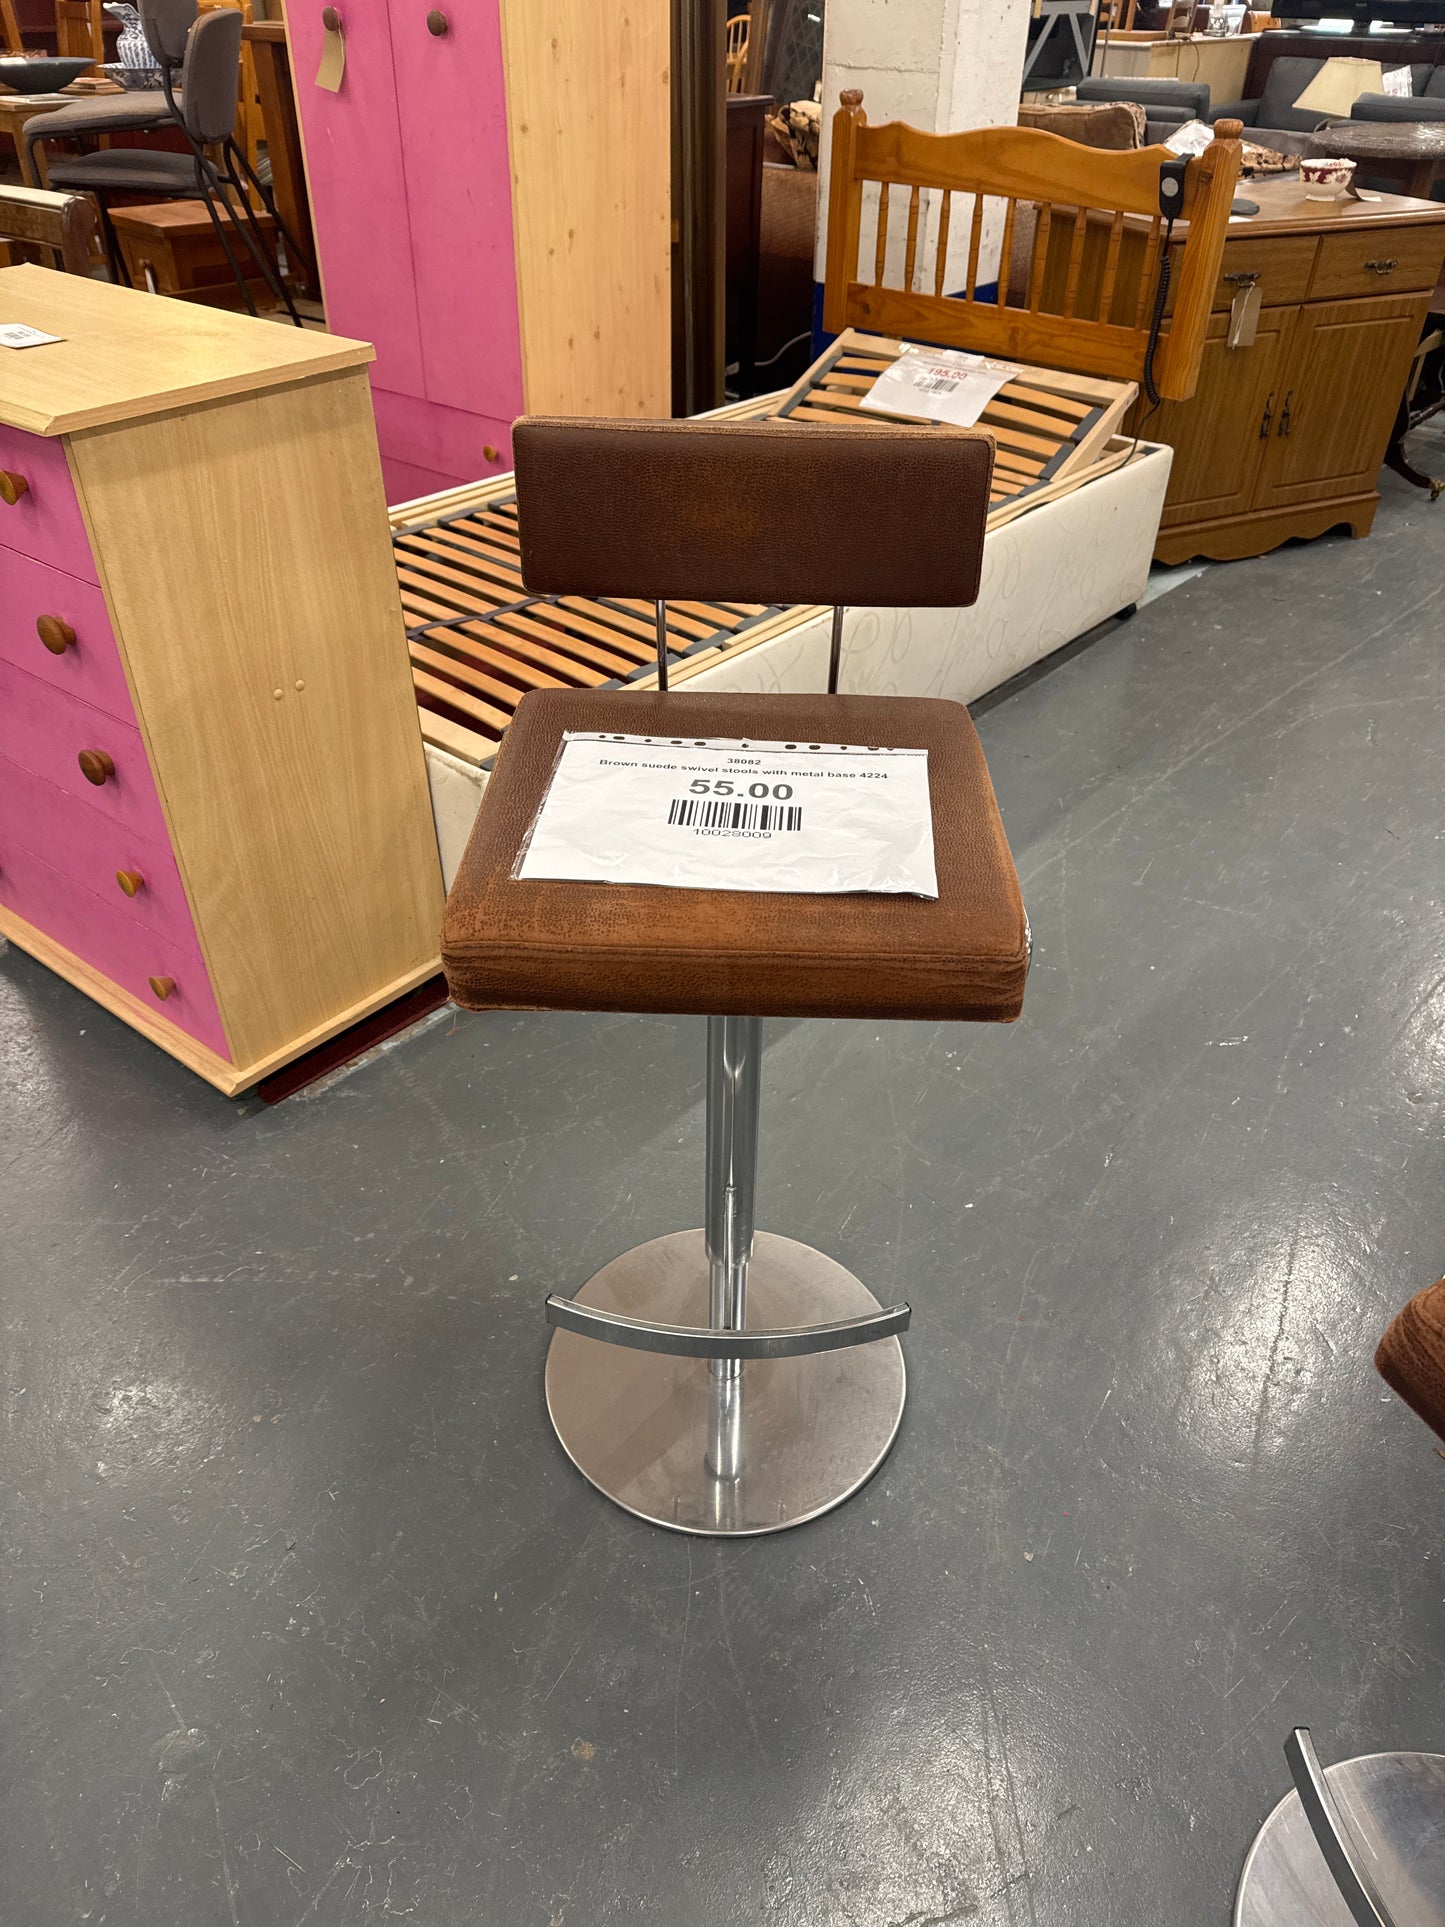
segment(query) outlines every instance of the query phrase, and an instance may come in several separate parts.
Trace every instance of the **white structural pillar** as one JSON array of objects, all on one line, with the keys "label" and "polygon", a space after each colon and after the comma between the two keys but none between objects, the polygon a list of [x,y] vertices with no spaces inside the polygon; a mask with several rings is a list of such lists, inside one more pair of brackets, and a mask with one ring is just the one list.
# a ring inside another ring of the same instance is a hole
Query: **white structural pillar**
[{"label": "white structural pillar", "polygon": [[[827,0],[822,95],[823,123],[820,158],[819,208],[814,279],[821,284],[824,272],[831,124],[843,88],[859,88],[870,124],[898,119],[931,133],[1016,124],[1031,0]],[[918,284],[931,288],[937,217],[936,196],[930,195],[926,232],[919,250]],[[947,289],[961,287],[966,263],[967,226],[951,237]],[[903,237],[890,233],[889,284],[902,286]],[[995,274],[998,233],[986,229],[981,273]],[[873,214],[865,201],[863,233],[864,259],[872,261]]]}]

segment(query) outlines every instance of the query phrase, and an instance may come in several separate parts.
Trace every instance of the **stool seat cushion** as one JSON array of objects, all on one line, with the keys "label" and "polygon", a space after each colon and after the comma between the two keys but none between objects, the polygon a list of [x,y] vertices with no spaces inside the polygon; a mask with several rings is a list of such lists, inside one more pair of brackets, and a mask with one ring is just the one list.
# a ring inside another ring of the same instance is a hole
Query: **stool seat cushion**
[{"label": "stool seat cushion", "polygon": [[158,193],[185,198],[200,198],[192,155],[140,149],[110,149],[53,161],[48,169],[51,186],[79,189],[98,188],[141,193]]},{"label": "stool seat cushion", "polygon": [[[774,696],[689,692],[535,691],[524,697],[507,731],[446,908],[441,954],[453,998],[468,1008],[494,1007],[691,1014],[1013,1021],[1021,1011],[1029,948],[1024,908],[981,747],[966,709],[949,701],[867,696]],[[551,778],[563,731],[845,743],[927,750],[939,898],[931,901],[896,895],[775,894],[514,878],[510,873]]]}]

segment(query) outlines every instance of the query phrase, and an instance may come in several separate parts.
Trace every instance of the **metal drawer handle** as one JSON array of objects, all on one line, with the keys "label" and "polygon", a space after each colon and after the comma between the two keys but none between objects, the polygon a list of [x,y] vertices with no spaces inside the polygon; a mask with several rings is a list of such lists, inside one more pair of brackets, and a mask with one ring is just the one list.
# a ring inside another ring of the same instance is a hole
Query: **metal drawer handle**
[{"label": "metal drawer handle", "polygon": [[547,1323],[585,1337],[633,1349],[678,1356],[709,1359],[752,1360],[802,1356],[850,1347],[895,1335],[909,1328],[912,1309],[904,1303],[855,1319],[777,1330],[755,1329],[725,1329],[661,1323],[598,1310],[553,1293],[544,1301]]},{"label": "metal drawer handle", "polygon": [[1274,391],[1270,391],[1267,397],[1259,433],[1259,439],[1268,439],[1273,413]]},{"label": "metal drawer handle", "polygon": [[1222,274],[1221,278],[1224,282],[1239,288],[1247,288],[1256,285],[1261,277],[1261,271],[1239,271]]},{"label": "metal drawer handle", "polygon": [[1382,275],[1392,272],[1398,265],[1398,258],[1389,258],[1367,261],[1363,264],[1366,271]]},{"label": "metal drawer handle", "polygon": [[321,18],[324,29],[329,32],[339,32],[342,27],[341,17],[336,7],[328,4],[322,9]]},{"label": "metal drawer handle", "polygon": [[28,490],[29,484],[26,477],[18,473],[0,469],[0,501],[13,507]]},{"label": "metal drawer handle", "polygon": [[1287,392],[1283,404],[1277,434],[1282,437],[1288,437],[1291,432],[1291,404],[1293,389]]}]

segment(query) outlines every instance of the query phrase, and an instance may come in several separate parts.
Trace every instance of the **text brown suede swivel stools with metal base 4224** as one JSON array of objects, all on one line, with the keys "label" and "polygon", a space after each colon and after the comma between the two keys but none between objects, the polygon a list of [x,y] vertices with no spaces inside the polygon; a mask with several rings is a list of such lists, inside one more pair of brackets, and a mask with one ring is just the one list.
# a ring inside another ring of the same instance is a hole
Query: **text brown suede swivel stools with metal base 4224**
[{"label": "text brown suede swivel stools with metal base 4224", "polygon": [[[754,1228],[762,1016],[1008,1022],[1019,1016],[1029,956],[1028,924],[982,751],[966,709],[947,701],[844,695],[667,694],[665,600],[835,604],[831,685],[836,691],[842,606],[969,606],[977,597],[993,450],[987,435],[941,427],[901,427],[893,434],[769,423],[606,422],[529,419],[514,434],[523,575],[531,593],[650,598],[658,605],[659,689],[535,690],[524,697],[506,734],[446,910],[442,954],[453,998],[464,1006],[706,1015],[708,1020],[705,1227],[657,1238],[612,1260],[573,1296],[550,1296],[546,1400],[562,1445],[588,1479],[630,1512],[676,1530],[729,1535],[770,1531],[815,1517],[857,1491],[889,1451],[902,1415],[907,1304],[883,1308],[861,1281],[819,1250]],[[925,750],[938,895],[802,894],[533,879],[513,874],[549,786],[565,733]]]}]

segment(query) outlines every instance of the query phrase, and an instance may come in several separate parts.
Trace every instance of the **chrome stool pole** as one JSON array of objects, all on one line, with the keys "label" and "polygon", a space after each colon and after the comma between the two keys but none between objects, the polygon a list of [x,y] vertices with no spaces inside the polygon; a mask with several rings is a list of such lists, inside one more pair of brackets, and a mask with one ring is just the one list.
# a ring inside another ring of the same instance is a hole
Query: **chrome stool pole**
[{"label": "chrome stool pole", "polygon": [[905,1371],[898,1335],[910,1322],[907,1304],[883,1308],[860,1281],[820,1251],[754,1228],[762,1047],[760,1019],[729,1016],[708,1018],[704,1228],[657,1238],[614,1259],[572,1298],[549,1296],[545,1312],[554,1329],[545,1373],[548,1409],[563,1446],[584,1475],[625,1509],[674,1529],[716,1535],[760,1533],[799,1523],[842,1502],[876,1469],[895,1437],[904,1403]]}]

